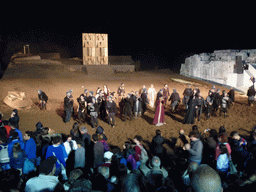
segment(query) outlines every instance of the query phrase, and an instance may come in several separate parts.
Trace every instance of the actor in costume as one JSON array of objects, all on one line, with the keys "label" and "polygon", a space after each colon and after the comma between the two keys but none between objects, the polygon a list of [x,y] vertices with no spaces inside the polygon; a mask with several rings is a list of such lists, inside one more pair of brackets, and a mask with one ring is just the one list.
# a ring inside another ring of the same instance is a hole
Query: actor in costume
[{"label": "actor in costume", "polygon": [[114,119],[117,109],[116,103],[113,101],[111,95],[110,97],[109,95],[108,100],[106,104],[106,112],[108,116],[108,123],[112,125],[111,126],[113,129],[115,125],[115,117]]},{"label": "actor in costume", "polygon": [[196,98],[197,102],[196,115],[196,116],[198,120],[199,122],[200,120],[200,119],[203,109],[204,106],[206,106],[206,102],[202,96],[201,97],[201,93],[197,93],[199,92],[195,93],[199,96]]},{"label": "actor in costume", "polygon": [[254,100],[255,102],[255,97],[256,93],[254,88],[254,84],[253,86],[249,87],[248,92],[247,90],[248,102],[249,106],[253,106]]},{"label": "actor in costume", "polygon": [[229,102],[230,100],[227,93],[225,92],[224,91],[223,96],[221,100],[221,104],[220,115],[221,116],[222,111],[224,114],[224,118],[227,117],[227,109],[229,106]]},{"label": "actor in costume", "polygon": [[73,97],[70,92],[67,92],[66,95],[65,99],[64,97],[64,101],[65,117],[65,123],[69,122],[71,118],[73,111]]},{"label": "actor in costume", "polygon": [[235,101],[235,92],[233,87],[231,87],[228,93],[228,96],[230,100],[230,103],[233,105]]},{"label": "actor in costume", "polygon": [[132,119],[132,106],[130,96],[132,95],[128,94],[126,98],[124,98],[124,107],[123,111],[124,115],[124,121],[126,121],[127,114],[130,118],[131,121]]},{"label": "actor in costume", "polygon": [[184,124],[194,124],[195,120],[196,111],[197,105],[197,101],[196,92],[195,90],[193,94],[190,98],[188,102],[188,107],[186,115],[183,121]]},{"label": "actor in costume", "polygon": [[154,108],[155,104],[155,100],[156,96],[155,98],[156,94],[156,91],[153,84],[151,84],[151,86],[148,90],[148,94],[149,104],[151,108]]},{"label": "actor in costume", "polygon": [[78,114],[79,125],[80,123],[81,125],[81,118],[85,123],[86,115],[85,117],[85,113],[87,106],[87,102],[86,102],[84,97],[83,96],[82,94],[78,99],[77,97],[78,106],[78,110],[77,108]]},{"label": "actor in costume", "polygon": [[180,101],[180,97],[176,90],[177,89],[173,89],[173,93],[171,95],[169,99],[169,101],[171,101],[172,112],[174,112],[178,109],[177,108]]},{"label": "actor in costume", "polygon": [[164,111],[164,104],[165,102],[163,97],[160,97],[159,100],[156,101],[157,105],[155,115],[153,122],[153,124],[157,125],[155,126],[160,126],[164,124],[165,124],[164,119],[165,112]]},{"label": "actor in costume", "polygon": [[141,95],[141,102],[142,110],[142,114],[143,116],[146,111],[147,109],[147,104],[149,104],[149,102],[147,96],[147,90],[145,89],[143,89]]},{"label": "actor in costume", "polygon": [[137,90],[135,93],[135,98],[133,106],[133,110],[135,118],[139,117],[140,116],[141,116],[142,111],[141,100],[141,96],[140,98],[139,94]]},{"label": "actor in costume", "polygon": [[167,84],[165,84],[163,90],[163,99],[164,97],[165,104],[166,106],[168,98],[170,95],[169,89]]},{"label": "actor in costume", "polygon": [[108,87],[106,86],[108,85],[104,85],[103,88],[103,93],[106,100],[107,98],[110,94],[110,91]]},{"label": "actor in costume", "polygon": [[41,90],[38,90],[38,96],[40,104],[40,109],[43,110],[45,108],[46,111],[46,104],[48,100],[48,96],[45,94],[46,93]]},{"label": "actor in costume", "polygon": [[92,127],[94,128],[98,126],[98,103],[97,105],[96,100],[94,96],[92,99],[92,102],[88,104],[88,108],[90,112]]},{"label": "actor in costume", "polygon": [[191,87],[191,85],[187,85],[189,86],[184,90],[183,95],[184,97],[182,103],[183,103],[186,110],[188,109],[188,102],[190,98],[193,93]]},{"label": "actor in costume", "polygon": [[207,113],[206,111],[207,115],[207,119],[210,118],[210,115],[212,111],[212,103],[213,105],[212,93],[210,90],[206,99]]},{"label": "actor in costume", "polygon": [[124,83],[121,83],[121,85],[118,89],[117,92],[118,96],[122,96],[125,92]]}]

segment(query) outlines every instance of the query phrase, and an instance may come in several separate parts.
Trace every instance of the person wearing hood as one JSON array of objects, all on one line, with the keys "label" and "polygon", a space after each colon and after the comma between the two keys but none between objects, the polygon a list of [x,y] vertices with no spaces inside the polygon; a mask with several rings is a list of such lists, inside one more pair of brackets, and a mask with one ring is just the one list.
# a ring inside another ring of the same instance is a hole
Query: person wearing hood
[{"label": "person wearing hood", "polygon": [[38,90],[38,96],[40,104],[40,109],[43,110],[45,108],[46,111],[46,104],[48,100],[48,96],[45,94],[46,93],[41,90]]},{"label": "person wearing hood", "polygon": [[19,129],[19,121],[18,110],[16,109],[14,109],[11,114],[11,118],[9,120],[10,124],[11,122],[13,126],[14,125],[15,128]]}]

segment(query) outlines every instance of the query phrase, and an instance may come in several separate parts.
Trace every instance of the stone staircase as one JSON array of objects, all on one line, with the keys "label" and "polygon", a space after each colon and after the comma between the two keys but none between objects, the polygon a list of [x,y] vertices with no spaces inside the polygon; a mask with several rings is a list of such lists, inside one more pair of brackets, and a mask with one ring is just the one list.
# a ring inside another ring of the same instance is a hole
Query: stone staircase
[{"label": "stone staircase", "polygon": [[85,65],[86,67],[87,74],[90,75],[105,76],[114,75],[114,72],[111,66],[109,65]]}]

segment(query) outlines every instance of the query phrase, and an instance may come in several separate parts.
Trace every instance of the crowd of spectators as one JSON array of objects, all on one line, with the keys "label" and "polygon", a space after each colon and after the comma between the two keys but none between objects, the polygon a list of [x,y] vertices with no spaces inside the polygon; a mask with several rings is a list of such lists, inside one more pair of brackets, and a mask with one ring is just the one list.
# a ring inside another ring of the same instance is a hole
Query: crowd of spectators
[{"label": "crowd of spectators", "polygon": [[[181,129],[178,138],[170,140],[162,136],[161,130],[156,130],[156,134],[151,141],[144,140],[140,135],[136,135],[131,139],[124,142],[122,149],[108,142],[109,135],[105,135],[104,128],[99,125],[95,130],[95,134],[91,135],[87,132],[87,128],[76,123],[71,127],[69,135],[61,133],[52,133],[51,129],[43,126],[41,122],[36,123],[35,130],[22,133],[17,127],[19,119],[14,115],[19,112],[14,109],[14,113],[9,120],[3,120],[0,113],[0,191],[23,191],[27,192],[46,191],[87,191],[129,191],[133,192],[142,191],[157,192],[166,191],[231,191],[244,190],[251,191],[256,182],[256,165],[254,161],[256,149],[256,131],[255,127],[249,136],[241,136],[236,130],[227,135],[226,128],[222,126],[218,129],[207,129],[201,134],[196,125],[192,126],[191,131],[188,135]],[[231,168],[231,164],[235,166],[235,172]]]}]

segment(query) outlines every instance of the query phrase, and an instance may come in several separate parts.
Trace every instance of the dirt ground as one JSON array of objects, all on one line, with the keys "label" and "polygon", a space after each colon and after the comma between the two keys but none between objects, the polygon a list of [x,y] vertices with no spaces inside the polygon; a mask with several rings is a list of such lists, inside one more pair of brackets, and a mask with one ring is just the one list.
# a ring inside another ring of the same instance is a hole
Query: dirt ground
[{"label": "dirt ground", "polygon": [[[180,79],[189,81],[193,83],[192,89],[196,83],[198,84],[203,97],[206,98],[208,91],[212,85],[208,83],[197,80],[195,80],[172,73],[169,71],[143,71],[131,73],[121,73],[113,75],[95,76],[87,75],[82,72],[71,72],[60,66],[21,66],[18,68],[13,68],[8,70],[0,81],[0,112],[4,114],[4,119],[9,119],[12,109],[2,102],[7,95],[8,91],[24,91],[28,97],[32,98],[33,104],[31,109],[23,110],[19,110],[20,122],[20,129],[23,133],[27,130],[35,131],[35,125],[39,120],[43,125],[55,130],[55,132],[68,134],[75,120],[71,118],[71,122],[65,124],[62,119],[64,115],[63,102],[66,93],[69,89],[73,89],[74,104],[76,110],[77,106],[76,98],[82,93],[85,88],[95,92],[98,86],[102,88],[104,84],[107,84],[111,91],[117,91],[118,86],[123,82],[125,85],[126,94],[132,91],[139,91],[144,83],[148,89],[151,83],[153,83],[157,91],[162,88],[164,84],[168,84],[171,92],[174,87],[182,97],[183,90],[188,86],[184,83],[173,81],[172,78]],[[185,115],[183,106],[180,104],[177,114],[171,114],[169,104],[167,106],[165,116],[166,125],[158,127],[152,124],[154,116],[154,110],[149,108],[148,112],[141,118],[130,121],[123,122],[118,114],[116,117],[116,126],[113,128],[105,122],[99,119],[99,125],[105,129],[105,133],[109,139],[107,143],[121,147],[126,140],[133,137],[137,134],[142,136],[146,144],[151,141],[155,134],[155,130],[160,129],[163,136],[167,139],[177,138],[179,129],[184,129],[187,135],[191,129],[192,125],[185,125],[181,123]],[[207,128],[218,130],[220,126],[225,126],[228,133],[234,130],[238,130],[243,135],[248,135],[248,131],[250,131],[256,123],[255,118],[256,113],[255,106],[250,108],[247,104],[247,97],[241,95],[236,92],[235,105],[229,109],[227,118],[216,116],[207,120],[203,114],[201,121],[195,123],[199,128],[200,132]],[[47,111],[39,111],[37,91],[39,89],[43,90],[48,95],[49,99],[47,106]],[[94,131],[89,124],[83,124],[88,128],[88,132],[93,135]],[[226,88],[215,86],[223,90],[227,90]]]}]

